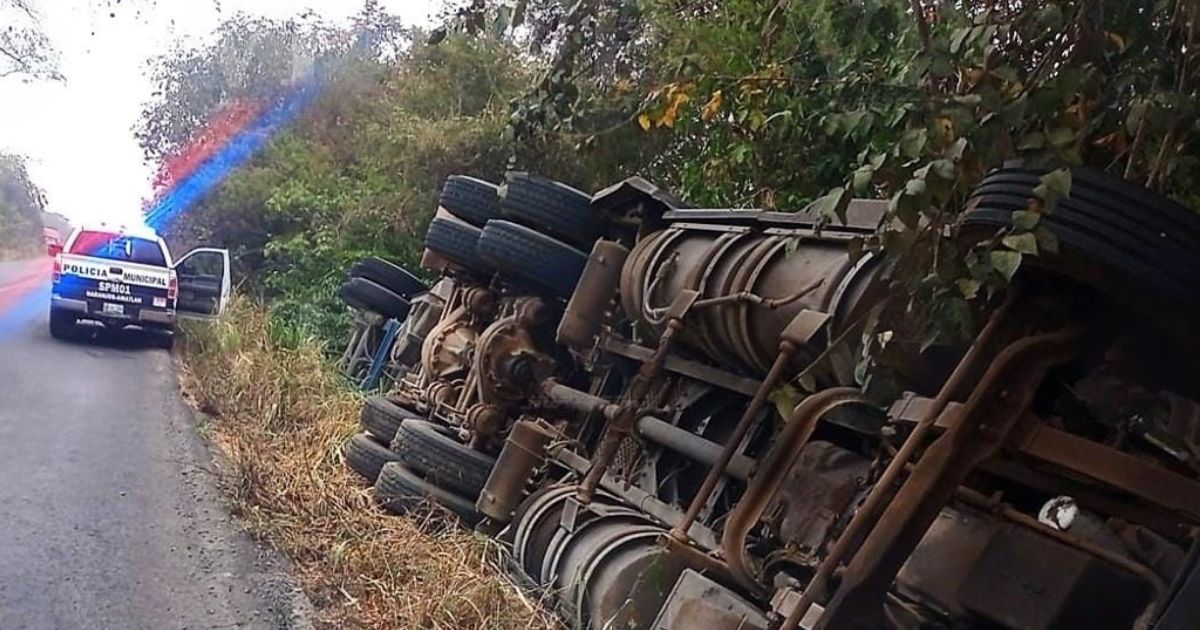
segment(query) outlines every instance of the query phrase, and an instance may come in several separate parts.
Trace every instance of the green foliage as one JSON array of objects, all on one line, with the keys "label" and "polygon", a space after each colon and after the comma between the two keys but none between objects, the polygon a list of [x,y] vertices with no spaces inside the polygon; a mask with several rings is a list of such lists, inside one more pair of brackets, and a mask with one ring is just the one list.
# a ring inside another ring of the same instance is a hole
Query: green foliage
[{"label": "green foliage", "polygon": [[[389,54],[338,45],[351,35],[317,22],[278,22],[238,18],[224,25],[215,43],[159,60],[157,75],[165,89],[147,109],[139,137],[150,159],[175,153],[222,104],[240,99],[269,102],[275,95],[261,85],[276,86],[289,71],[277,46],[321,54],[328,77],[321,97],[291,128],[166,230],[167,239],[177,248],[203,244],[230,248],[241,289],[266,299],[285,329],[305,330],[332,346],[345,334],[348,311],[335,295],[349,267],[364,256],[379,255],[416,270],[425,230],[435,210],[441,185],[447,176],[460,173],[500,181],[514,151],[506,140],[510,104],[531,84],[534,70],[509,38],[452,33],[437,45],[426,44],[422,34],[398,42]],[[522,166],[585,187],[597,185],[614,172],[582,162],[569,141],[551,141],[528,153]],[[352,39],[377,40],[360,19]],[[378,16],[365,24],[392,24]],[[237,41],[255,42],[243,48]]]},{"label": "green foliage", "polygon": [[[544,81],[529,93],[514,127],[541,125],[543,134],[576,132],[576,121],[610,111],[623,111],[627,123],[609,136],[638,128],[658,149],[645,168],[649,176],[673,186],[688,200],[703,207],[752,206],[792,210],[809,205],[827,221],[839,222],[851,195],[891,199],[888,221],[858,248],[885,253],[897,296],[883,326],[927,345],[970,335],[986,302],[1007,286],[1025,258],[1057,250],[1057,241],[1039,219],[1070,193],[1070,171],[1060,169],[1047,176],[1037,190],[1038,202],[1016,216],[1016,224],[974,247],[959,247],[958,222],[967,196],[987,171],[1015,158],[1035,166],[1087,165],[1112,172],[1198,208],[1200,155],[1196,140],[1195,22],[1200,13],[1191,2],[1116,3],[1091,0],[946,2],[938,0],[815,0],[808,2],[630,0],[625,2],[592,0],[575,4],[558,32],[563,44]],[[621,37],[638,67],[626,76],[634,85],[598,83],[577,68],[594,53],[585,44],[605,40],[588,29],[633,5],[641,18]],[[577,96],[587,89],[605,89],[609,98]],[[550,110],[558,116],[528,116],[522,112]],[[634,110],[622,93],[642,98]],[[514,3],[484,3],[491,12]]]},{"label": "green foliage", "polygon": [[[534,170],[591,190],[634,172],[658,181],[699,206],[812,209],[829,222],[840,222],[852,196],[890,199],[889,221],[856,249],[884,253],[897,298],[872,327],[876,339],[918,339],[923,347],[970,335],[985,309],[1028,259],[1058,249],[1042,219],[1072,189],[1068,170],[1055,170],[1037,188],[1038,201],[1015,215],[1014,225],[969,248],[957,238],[964,199],[987,171],[1012,158],[1055,168],[1082,164],[1104,169],[1200,208],[1200,170],[1196,123],[1194,5],[1188,2],[1114,3],[1091,0],[947,2],[939,0],[821,0],[765,3],[760,0],[583,0],[566,4],[549,0],[473,0],[445,13],[446,25],[429,34],[403,32],[376,9],[348,30],[318,24],[233,19],[210,47],[174,53],[157,66],[162,92],[148,110],[141,137],[150,157],[169,155],[223,103],[235,98],[270,99],[291,58],[309,57],[332,69],[327,93],[298,124],[179,223],[173,237],[233,247],[248,288],[272,298],[279,316],[306,324],[329,340],[342,323],[332,296],[346,265],[359,256],[382,253],[411,266],[444,176],[462,172],[497,180],[506,167]],[[881,356],[908,346],[872,341]]]},{"label": "green foliage", "polygon": [[0,153],[0,255],[27,255],[39,250],[41,245],[42,215],[44,200],[42,191],[31,182],[25,164],[25,157],[18,155]]}]

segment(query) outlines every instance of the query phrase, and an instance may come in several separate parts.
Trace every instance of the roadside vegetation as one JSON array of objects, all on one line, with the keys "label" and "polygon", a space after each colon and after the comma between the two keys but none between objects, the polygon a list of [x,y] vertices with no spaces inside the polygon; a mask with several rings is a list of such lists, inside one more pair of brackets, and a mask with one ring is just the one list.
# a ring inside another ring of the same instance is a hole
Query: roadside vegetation
[{"label": "roadside vegetation", "polygon": [[42,253],[42,213],[44,206],[43,192],[29,179],[24,156],[0,153],[0,260],[26,258]]},{"label": "roadside vegetation", "polygon": [[188,327],[184,336],[184,390],[211,420],[208,435],[225,454],[219,476],[232,498],[233,509],[251,533],[265,539],[293,559],[299,577],[318,610],[322,628],[382,627],[393,628],[554,628],[554,620],[502,576],[496,544],[451,526],[433,509],[426,519],[391,518],[374,506],[367,489],[339,461],[341,444],[355,431],[362,400],[327,363],[318,346],[283,329],[249,299],[237,299],[221,323]]},{"label": "roadside vegetation", "polygon": [[231,492],[250,528],[292,556],[328,624],[403,627],[528,627],[550,623],[496,573],[486,544],[428,523],[382,516],[338,461],[338,447],[352,431],[361,400],[329,369],[327,360],[343,341],[348,315],[334,294],[351,262],[375,254],[414,269],[442,181],[450,174],[468,174],[498,182],[506,169],[533,171],[590,191],[637,173],[704,207],[814,208],[835,223],[852,196],[891,199],[891,222],[853,246],[887,255],[899,297],[868,329],[878,331],[863,373],[886,374],[890,338],[917,339],[924,346],[968,337],[1023,262],[1058,248],[1040,220],[1072,186],[1065,170],[1047,178],[1022,221],[967,251],[953,247],[959,212],[983,175],[1006,160],[1021,159],[1032,165],[1091,165],[1200,208],[1200,143],[1196,143],[1196,9],[1188,2],[1108,3],[1085,0],[948,3],[928,0],[811,1],[500,0],[449,4],[443,26],[427,33],[406,28],[369,1],[352,25],[335,28],[309,16],[279,21],[232,16],[203,47],[174,49],[155,64],[159,92],[146,108],[138,136],[149,159],[164,165],[161,184],[170,187],[169,159],[236,107],[280,100],[305,58],[324,86],[320,98],[283,133],[168,228],[173,247],[201,244],[230,248],[243,299],[219,325],[189,330],[183,349],[189,388],[213,421],[213,436],[229,456]]}]

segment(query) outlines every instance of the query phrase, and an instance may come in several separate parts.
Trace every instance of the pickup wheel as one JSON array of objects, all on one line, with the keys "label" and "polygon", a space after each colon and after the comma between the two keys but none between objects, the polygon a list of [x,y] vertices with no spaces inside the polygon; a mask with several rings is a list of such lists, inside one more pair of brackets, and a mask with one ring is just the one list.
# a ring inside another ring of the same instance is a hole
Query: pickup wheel
[{"label": "pickup wheel", "polygon": [[386,445],[391,443],[402,423],[409,420],[419,420],[424,418],[416,412],[396,404],[381,395],[368,398],[361,411],[359,424],[382,444]]},{"label": "pickup wheel", "polygon": [[359,261],[351,268],[350,277],[361,277],[374,282],[390,290],[404,298],[409,299],[428,290],[428,286],[419,278],[405,269],[379,257],[371,257]]},{"label": "pickup wheel", "polygon": [[406,464],[438,486],[470,498],[477,497],[485,485],[495,463],[495,458],[474,450],[458,441],[450,429],[424,420],[409,420],[401,425],[391,446]]},{"label": "pickup wheel", "polygon": [[587,254],[569,245],[528,227],[507,221],[494,220],[489,222],[479,240],[479,254],[504,275],[545,290],[552,296],[565,299],[571,296],[587,262]]},{"label": "pickup wheel", "polygon": [[348,467],[356,473],[372,483],[378,478],[381,469],[389,462],[399,461],[399,455],[380,444],[369,435],[365,433],[355,435],[348,440],[343,449],[343,456]]},{"label": "pickup wheel", "polygon": [[399,295],[375,282],[362,277],[356,277],[343,284],[338,295],[349,305],[358,309],[371,311],[390,318],[402,319],[407,315],[409,308],[409,302]]},{"label": "pickup wheel", "polygon": [[584,192],[553,180],[523,172],[512,172],[507,175],[506,182],[502,187],[500,205],[503,215],[512,221],[535,228],[575,246],[589,249],[599,235],[601,221],[591,206],[591,196]]},{"label": "pickup wheel", "polygon": [[50,335],[56,339],[67,339],[75,329],[76,318],[68,312],[52,309],[49,314],[49,327]]},{"label": "pickup wheel", "polygon": [[482,227],[488,221],[501,216],[497,185],[476,178],[459,175],[451,175],[445,181],[439,199],[439,205],[455,216],[477,227]]},{"label": "pickup wheel", "polygon": [[476,510],[472,500],[437,486],[422,478],[414,471],[401,462],[395,462],[384,465],[375,484],[375,496],[384,509],[393,513],[403,515],[420,508],[431,500],[444,507],[457,516],[466,524],[472,526],[481,520],[481,516]]}]

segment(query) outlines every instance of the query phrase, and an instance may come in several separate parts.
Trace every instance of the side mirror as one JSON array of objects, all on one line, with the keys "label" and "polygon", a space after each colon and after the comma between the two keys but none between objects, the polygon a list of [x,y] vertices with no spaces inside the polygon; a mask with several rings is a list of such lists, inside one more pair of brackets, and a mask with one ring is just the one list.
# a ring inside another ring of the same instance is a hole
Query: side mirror
[{"label": "side mirror", "polygon": [[51,244],[47,245],[47,252],[50,257],[56,256],[62,253],[63,249],[63,245],[56,243]]}]

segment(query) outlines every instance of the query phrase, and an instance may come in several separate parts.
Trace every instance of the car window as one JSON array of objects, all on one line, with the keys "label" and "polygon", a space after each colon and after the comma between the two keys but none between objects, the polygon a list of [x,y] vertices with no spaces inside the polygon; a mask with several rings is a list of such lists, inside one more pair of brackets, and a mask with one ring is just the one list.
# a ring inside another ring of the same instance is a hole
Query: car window
[{"label": "car window", "polygon": [[111,260],[115,260],[157,266],[167,266],[165,255],[157,241],[113,233],[94,231],[81,231],[70,248],[70,254],[86,255]]}]

